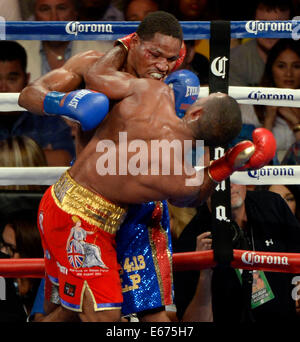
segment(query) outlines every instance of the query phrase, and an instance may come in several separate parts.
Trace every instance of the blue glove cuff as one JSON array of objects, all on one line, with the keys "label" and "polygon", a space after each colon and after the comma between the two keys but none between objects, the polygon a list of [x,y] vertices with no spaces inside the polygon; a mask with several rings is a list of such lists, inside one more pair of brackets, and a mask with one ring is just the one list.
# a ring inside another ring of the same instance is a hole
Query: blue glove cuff
[{"label": "blue glove cuff", "polygon": [[47,93],[47,95],[45,97],[43,104],[44,108],[44,112],[47,114],[61,114],[61,110],[62,108],[60,105],[62,99],[65,95],[65,93],[54,91]]}]

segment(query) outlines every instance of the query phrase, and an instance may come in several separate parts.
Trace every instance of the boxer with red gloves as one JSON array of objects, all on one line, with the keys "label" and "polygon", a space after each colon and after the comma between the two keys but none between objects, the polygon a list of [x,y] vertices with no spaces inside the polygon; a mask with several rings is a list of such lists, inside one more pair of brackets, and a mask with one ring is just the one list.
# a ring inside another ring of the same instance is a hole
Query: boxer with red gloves
[{"label": "boxer with red gloves", "polygon": [[252,137],[254,142],[248,141],[243,141],[237,144],[226,152],[220,159],[212,161],[208,169],[208,172],[212,180],[218,183],[229,177],[233,172],[251,169],[258,169],[268,164],[272,160],[275,155],[276,149],[276,141],[272,133],[268,129],[262,128],[258,128],[253,131]]}]

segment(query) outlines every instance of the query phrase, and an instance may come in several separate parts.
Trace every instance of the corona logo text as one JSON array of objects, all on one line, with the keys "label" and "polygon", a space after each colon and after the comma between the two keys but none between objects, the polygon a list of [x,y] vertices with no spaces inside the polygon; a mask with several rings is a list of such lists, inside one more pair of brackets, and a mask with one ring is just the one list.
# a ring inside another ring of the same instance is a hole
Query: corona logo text
[{"label": "corona logo text", "polygon": [[79,32],[80,33],[113,33],[112,25],[110,24],[105,24],[101,23],[97,24],[98,23],[88,24],[83,24],[77,21],[73,21],[68,23],[67,22],[65,29],[68,34],[71,34],[77,36]]},{"label": "corona logo text", "polygon": [[247,251],[242,254],[241,259],[244,264],[252,265],[257,264],[266,264],[289,265],[287,256],[280,256],[276,255],[272,256],[268,255],[260,255],[253,252],[252,252]]}]

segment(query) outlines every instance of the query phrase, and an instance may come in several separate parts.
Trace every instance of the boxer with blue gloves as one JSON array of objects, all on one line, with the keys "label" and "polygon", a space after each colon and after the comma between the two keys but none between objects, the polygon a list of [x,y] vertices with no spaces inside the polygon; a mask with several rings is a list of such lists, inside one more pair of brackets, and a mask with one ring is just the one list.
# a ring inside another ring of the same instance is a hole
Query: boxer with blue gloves
[{"label": "boxer with blue gloves", "polygon": [[174,93],[175,99],[175,109],[176,113],[179,118],[183,118],[188,107],[194,103],[197,99],[199,94],[200,88],[200,83],[199,79],[195,73],[185,69],[181,69],[183,70],[178,70],[170,74],[164,81],[167,84],[172,88]]},{"label": "boxer with blue gloves", "polygon": [[[49,115],[60,115],[65,117],[70,120],[80,123],[84,131],[94,129],[102,122],[109,110],[109,100],[106,95],[85,89],[81,89],[68,93],[64,93],[53,91],[46,94],[44,101],[44,112]],[[183,69],[174,72],[167,77],[164,82],[170,86],[173,90],[175,99],[175,110],[178,117],[182,118],[186,112],[187,108],[197,100],[200,88],[200,83],[198,78],[193,72]]]},{"label": "boxer with blue gloves", "polygon": [[105,117],[109,110],[109,100],[106,95],[86,89],[83,89],[65,93],[54,91],[48,92],[45,97],[43,104],[45,113],[49,115],[60,115],[72,121],[80,123],[83,130],[85,131],[93,129],[100,124]]}]

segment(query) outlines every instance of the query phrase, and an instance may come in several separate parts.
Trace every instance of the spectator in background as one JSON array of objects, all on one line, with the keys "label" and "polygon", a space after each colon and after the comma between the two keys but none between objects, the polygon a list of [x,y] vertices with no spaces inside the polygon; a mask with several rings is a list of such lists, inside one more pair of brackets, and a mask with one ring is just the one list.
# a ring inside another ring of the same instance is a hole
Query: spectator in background
[{"label": "spectator in background", "polygon": [[161,9],[159,3],[159,1],[155,0],[125,0],[123,3],[123,10],[124,16],[126,21],[142,21],[145,17],[149,13],[157,11]]},{"label": "spectator in background", "polygon": [[[26,50],[28,58],[28,71],[31,75],[31,81],[35,80],[42,75],[54,69],[61,67],[65,62],[69,58],[77,53],[93,49],[105,52],[110,49],[114,44],[110,41],[83,41],[79,40],[69,41],[49,41],[23,40],[19,42]],[[33,11],[34,15],[33,20],[38,21],[73,21],[78,20],[78,16],[79,4],[78,0],[33,0]]]},{"label": "spectator in background", "polygon": [[22,20],[21,11],[18,0],[9,0],[11,1],[4,0],[0,0],[0,16],[4,17],[6,21],[18,21]]},{"label": "spectator in background", "polygon": [[170,12],[177,17],[178,20],[185,21],[196,21],[213,20],[215,15],[214,9],[212,7],[213,2],[206,0],[174,0],[165,3],[165,6],[167,6],[169,11]]},{"label": "spectator in background", "polygon": [[194,208],[187,208],[189,207],[184,208],[173,206],[172,204],[168,203],[169,214],[170,218],[170,225],[172,241],[172,245],[174,246],[178,238],[183,230],[196,214],[198,209]]},{"label": "spectator in background", "polygon": [[298,185],[290,185],[276,184],[272,184],[274,185],[261,186],[257,186],[257,189],[265,189],[276,193],[280,195],[285,201],[289,207],[292,212],[300,222],[300,186]]},{"label": "spectator in background", "polygon": [[[265,188],[270,191],[279,194],[285,201],[289,207],[292,212],[298,220],[300,223],[300,186],[298,185],[280,185],[274,184],[276,185],[270,185]],[[296,310],[298,315],[300,315],[300,299],[296,300]],[[299,282],[298,285],[299,287]]]},{"label": "spectator in background", "polygon": [[[36,142],[30,138],[26,136],[14,136],[0,141],[0,167],[34,167],[47,166],[46,158],[44,152]],[[35,185],[9,185],[7,186],[1,186],[0,189],[29,190],[45,190],[44,186]]]},{"label": "spectator in background", "polygon": [[[235,237],[232,248],[239,249],[274,252],[300,253],[300,224],[291,211],[281,196],[270,191],[246,191],[246,186],[231,183],[232,232]],[[241,285],[239,270],[228,267],[218,266],[213,269],[211,282],[213,321],[223,323],[238,323],[248,318],[258,323],[275,322],[294,322],[299,321],[296,311],[296,304],[291,295],[293,287],[292,280],[295,274],[275,272],[259,272],[265,280],[264,301],[256,302],[257,295],[252,297],[252,309],[248,308],[251,303],[244,305],[243,289]],[[209,201],[202,206],[198,208],[198,213],[181,233],[173,252],[180,252],[195,251],[197,238],[200,234],[211,232],[212,219]],[[195,294],[200,272],[190,271],[184,274],[175,272],[174,277],[175,302],[179,318],[183,316],[186,309]],[[209,236],[202,236],[205,240],[209,240]],[[249,288],[249,295],[251,299],[251,288]]]},{"label": "spectator in background", "polygon": [[[243,140],[252,140],[252,133],[255,128],[262,126],[272,131],[276,139],[277,145],[277,151],[276,158],[272,161],[276,164],[297,164],[299,160],[300,134],[300,108],[272,106],[254,105],[246,105],[240,105],[242,116],[243,126],[238,138],[231,143],[233,144]],[[291,39],[279,39],[269,52],[262,77],[259,85],[263,87],[300,89],[300,41],[296,41]]]},{"label": "spectator in background", "polygon": [[[37,206],[35,209],[23,211],[19,210],[12,211],[6,218],[0,244],[2,252],[6,254],[11,258],[43,258],[43,251],[39,233],[37,226]],[[40,278],[18,278],[17,283],[18,293],[23,303],[27,317],[29,315],[38,289],[40,282]]]},{"label": "spectator in background", "polygon": [[[268,87],[298,89],[300,88],[300,41],[289,39],[280,39],[269,52],[263,76],[260,85],[263,87]],[[276,139],[277,145],[277,149],[279,161],[283,160],[283,157],[292,144],[294,144],[296,140],[296,135],[300,128],[300,108],[271,106],[264,106],[256,105],[255,110],[257,115],[264,127],[272,131]]]},{"label": "spectator in background", "polygon": [[[174,15],[178,20],[183,21],[208,21],[213,20],[219,18],[215,10],[213,1],[203,0],[177,0],[173,1],[171,0],[167,0],[164,5],[167,9],[166,10]],[[209,58],[209,40],[207,39],[196,40],[195,48],[197,52]]]},{"label": "spectator in background", "polygon": [[117,6],[115,6],[113,1],[109,0],[80,0],[79,16],[79,20],[84,21],[124,21],[124,16]]},{"label": "spectator in background", "polygon": [[[7,322],[26,322],[26,313],[23,307],[22,302],[17,294],[13,278],[8,278],[0,277],[0,323]],[[9,256],[1,251],[3,246],[3,242],[0,236],[0,260],[9,258]]]},{"label": "spectator in background", "polygon": [[300,1],[298,0],[293,0],[294,10],[296,15],[299,15],[300,11]]},{"label": "spectator in background", "polygon": [[[0,112],[0,141],[13,136],[22,135],[32,138],[43,150],[45,154],[48,166],[67,166],[75,155],[75,147],[69,126],[65,123],[63,119],[56,116],[38,116],[25,111],[23,112]],[[27,60],[26,52],[23,47],[16,42],[6,41],[0,41],[0,92],[5,93],[13,92],[18,93],[29,83],[30,75],[26,70]]]},{"label": "spectator in background", "polygon": [[300,125],[299,127],[299,131],[298,129],[294,130],[295,137],[296,141],[290,146],[283,157],[282,162],[281,160],[281,165],[300,165]]},{"label": "spectator in background", "polygon": [[186,49],[186,56],[181,66],[180,65],[180,69],[187,69],[195,73],[198,77],[202,86],[204,85],[208,85],[209,77],[209,60],[203,55],[197,52],[196,53],[195,47],[196,41],[194,40],[185,40]]},{"label": "spectator in background", "polygon": [[[255,38],[257,39],[252,39],[236,47],[231,50],[230,63],[229,84],[232,86],[258,86],[263,74],[265,65],[269,51],[279,39],[272,38]],[[254,20],[290,20],[293,16],[293,7],[292,0],[256,0],[255,13],[253,17]]]}]

